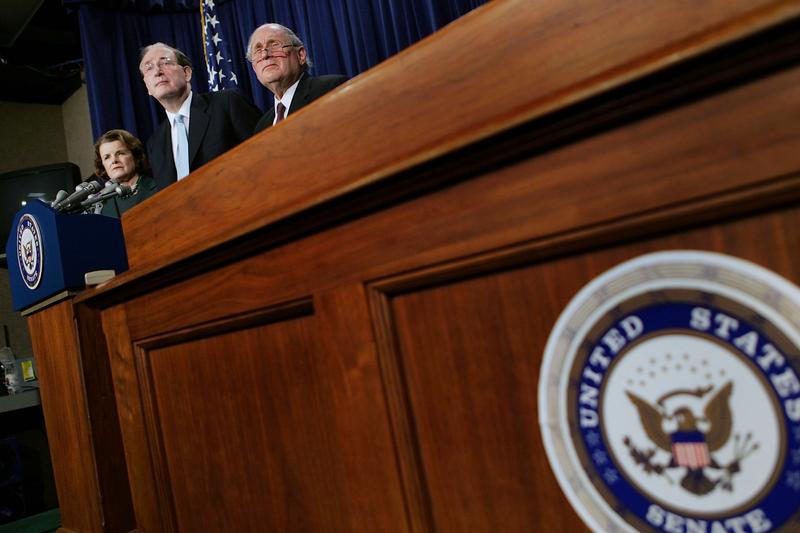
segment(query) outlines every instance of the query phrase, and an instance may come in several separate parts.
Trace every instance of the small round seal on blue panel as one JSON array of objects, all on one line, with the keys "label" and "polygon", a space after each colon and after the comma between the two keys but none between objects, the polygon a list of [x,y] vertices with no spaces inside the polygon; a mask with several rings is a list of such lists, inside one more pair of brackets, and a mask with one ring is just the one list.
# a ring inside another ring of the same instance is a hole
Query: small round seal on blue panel
[{"label": "small round seal on blue panel", "polygon": [[707,252],[674,251],[646,255],[617,266],[590,283],[575,296],[557,321],[546,347],[539,388],[540,423],[548,457],[562,489],[583,520],[597,531],[730,532],[764,532],[800,526],[800,288],[774,273],[740,259]]},{"label": "small round seal on blue panel", "polygon": [[16,238],[18,266],[25,285],[31,290],[36,289],[41,281],[43,269],[43,252],[40,229],[36,220],[31,214],[26,214],[21,217],[17,226]]}]

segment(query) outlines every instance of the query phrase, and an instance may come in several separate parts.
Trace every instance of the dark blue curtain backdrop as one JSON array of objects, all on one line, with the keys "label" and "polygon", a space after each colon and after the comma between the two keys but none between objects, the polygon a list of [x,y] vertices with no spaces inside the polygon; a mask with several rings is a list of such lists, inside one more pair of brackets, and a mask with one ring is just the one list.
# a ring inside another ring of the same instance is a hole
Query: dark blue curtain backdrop
[{"label": "dark blue curtain backdrop", "polygon": [[[263,110],[272,105],[271,93],[259,84],[245,58],[247,40],[254,29],[265,22],[277,22],[293,29],[304,42],[314,64],[311,74],[344,74],[352,77],[366,70],[487,1],[478,0],[216,0],[217,13],[223,37],[227,40],[241,91]],[[83,53],[94,139],[112,128],[123,128],[146,140],[165,115],[158,103],[148,95],[138,70],[139,52],[144,45],[159,41],[172,45],[187,53],[194,65],[193,90],[200,93],[209,91],[203,49],[202,27],[199,0],[63,0],[64,5],[78,9]]]}]

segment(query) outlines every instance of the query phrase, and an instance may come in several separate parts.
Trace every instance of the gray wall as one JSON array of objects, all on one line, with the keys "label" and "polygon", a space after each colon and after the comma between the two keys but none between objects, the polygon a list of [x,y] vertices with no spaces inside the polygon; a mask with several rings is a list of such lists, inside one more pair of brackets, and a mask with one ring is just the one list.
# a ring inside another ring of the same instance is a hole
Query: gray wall
[{"label": "gray wall", "polygon": [[85,178],[94,172],[94,159],[93,146],[94,140],[92,134],[86,85],[83,86],[64,102],[61,108],[63,123],[63,129],[65,133],[67,161],[77,164],[81,169],[81,176]]},{"label": "gray wall", "polygon": [[[85,177],[93,173],[93,144],[86,87],[82,87],[61,105],[24,104],[0,101],[0,173],[26,168],[69,161],[78,165],[81,170],[81,176]],[[2,324],[9,327],[11,345],[17,357],[32,356],[32,349],[25,320],[12,310],[8,273],[7,268],[0,268],[0,345],[3,345]],[[3,250],[7,236],[1,236]]]},{"label": "gray wall", "polygon": [[60,106],[56,105],[28,104],[0,101],[0,173],[26,168],[68,161],[75,163],[81,168],[81,174],[84,178],[93,172],[93,143],[86,87],[84,85]]},{"label": "gray wall", "polygon": [[0,102],[0,173],[19,169],[67,161],[65,134],[61,106],[4,102]]}]

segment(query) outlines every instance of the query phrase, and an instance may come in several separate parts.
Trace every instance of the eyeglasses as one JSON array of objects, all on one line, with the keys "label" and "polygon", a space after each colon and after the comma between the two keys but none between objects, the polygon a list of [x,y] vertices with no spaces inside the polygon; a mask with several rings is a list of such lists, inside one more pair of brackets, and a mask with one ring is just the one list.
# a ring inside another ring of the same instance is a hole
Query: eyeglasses
[{"label": "eyeglasses", "polygon": [[262,57],[268,57],[273,55],[283,53],[284,48],[290,48],[296,46],[292,44],[284,44],[276,41],[268,43],[265,47],[260,47],[256,48],[249,53],[248,60],[253,63],[258,62]]},{"label": "eyeglasses", "polygon": [[170,68],[174,66],[179,66],[176,60],[172,58],[168,57],[159,57],[155,63],[151,62],[148,62],[143,65],[141,69],[143,74],[149,74],[153,73],[157,69],[165,68]]}]

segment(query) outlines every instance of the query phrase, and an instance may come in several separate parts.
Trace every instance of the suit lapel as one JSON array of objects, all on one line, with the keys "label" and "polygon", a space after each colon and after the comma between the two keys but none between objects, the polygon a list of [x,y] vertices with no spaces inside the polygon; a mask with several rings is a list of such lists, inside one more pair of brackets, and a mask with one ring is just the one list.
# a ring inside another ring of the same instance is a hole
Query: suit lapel
[{"label": "suit lapel", "polygon": [[153,166],[156,172],[161,173],[155,177],[162,186],[166,186],[173,182],[177,181],[177,175],[172,148],[171,129],[169,121],[164,120],[157,131],[157,136],[154,140],[153,146],[158,155],[159,161],[153,161]]},{"label": "suit lapel", "polygon": [[210,119],[208,113],[208,104],[207,99],[208,95],[204,94],[195,94],[192,98],[188,138],[189,150],[189,163],[190,169],[194,170],[192,162],[195,158],[207,131]]},{"label": "suit lapel", "polygon": [[273,124],[275,117],[275,113],[274,102],[273,105],[265,114],[265,118],[261,119],[265,122],[263,122],[266,126],[264,127],[271,127]]},{"label": "suit lapel", "polygon": [[[309,102],[311,87],[311,77],[305,72],[301,77],[291,103],[289,111],[289,115],[297,111],[303,107]],[[274,107],[273,109],[273,119],[274,117]]]}]

